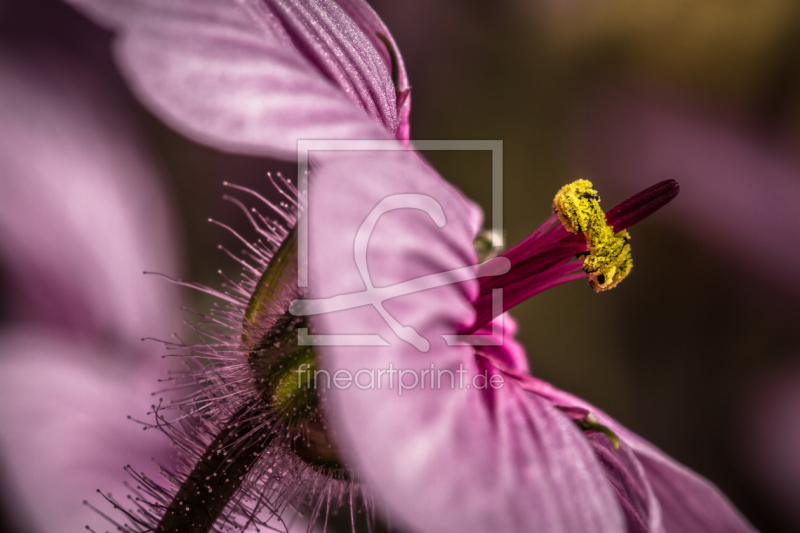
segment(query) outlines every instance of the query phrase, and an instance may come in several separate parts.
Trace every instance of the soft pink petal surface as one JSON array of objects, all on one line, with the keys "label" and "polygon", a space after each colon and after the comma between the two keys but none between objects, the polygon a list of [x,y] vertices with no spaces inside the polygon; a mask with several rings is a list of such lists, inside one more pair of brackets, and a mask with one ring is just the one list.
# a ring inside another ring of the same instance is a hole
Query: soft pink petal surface
[{"label": "soft pink petal surface", "polygon": [[175,291],[162,281],[144,277],[142,270],[154,270],[178,275],[173,220],[156,171],[109,95],[101,91],[90,75],[60,56],[45,56],[33,65],[8,52],[0,54],[0,255],[13,290],[13,316],[61,326],[75,334],[101,335],[125,342],[134,342],[144,335],[167,336],[177,328]]},{"label": "soft pink petal surface", "polygon": [[[369,484],[407,526],[416,531],[593,532],[623,530],[623,518],[611,488],[584,437],[571,421],[548,402],[507,381],[501,389],[459,388],[455,372],[456,388],[451,390],[446,374],[441,389],[417,388],[398,394],[398,387],[367,390],[358,388],[325,390],[345,452]],[[443,228],[437,227],[426,213],[411,208],[389,212],[380,219],[370,240],[367,258],[373,283],[379,287],[476,263],[468,208],[459,194],[410,153],[387,153],[341,159],[323,166],[311,178],[309,209],[310,237],[310,281],[313,295],[320,297],[364,290],[353,256],[353,238],[359,226],[381,199],[396,193],[426,194],[440,203],[447,221]],[[397,368],[419,372],[433,364],[436,370],[465,371],[465,382],[484,370],[477,365],[472,347],[447,347],[439,335],[455,333],[474,319],[471,303],[478,286],[474,281],[406,295],[385,303],[387,310],[403,325],[412,326],[432,344],[427,354],[398,339],[371,306],[318,316],[315,324],[321,333],[378,333],[391,344],[387,347],[323,347],[323,364],[329,371]],[[370,176],[369,180],[351,180],[353,173]]]},{"label": "soft pink petal surface", "polygon": [[616,450],[610,438],[600,432],[587,432],[586,436],[615,491],[626,518],[628,533],[663,533],[665,530],[662,524],[661,509],[642,466],[631,449],[623,441]]},{"label": "soft pink petal surface", "polygon": [[99,532],[111,526],[81,502],[86,498],[110,511],[95,492],[98,488],[123,494],[124,464],[151,469],[151,454],[166,462],[172,449],[167,439],[126,419],[127,414],[144,419],[157,378],[165,374],[160,345],[138,341],[144,334],[165,337],[177,328],[177,289],[161,280],[143,277],[142,270],[149,268],[175,274],[178,268],[175,234],[164,189],[112,98],[98,88],[97,80],[66,58],[41,52],[27,55],[24,62],[8,51],[0,53],[0,229],[0,256],[12,294],[3,295],[11,306],[12,319],[0,333],[0,460],[4,464],[3,497],[26,531],[80,531],[89,523]]},{"label": "soft pink petal surface", "polygon": [[600,423],[612,429],[633,453],[643,469],[645,475],[660,506],[664,528],[667,533],[751,533],[755,530],[722,493],[711,482],[672,459],[650,443],[638,436],[592,405],[535,378],[529,378],[528,382],[533,390],[557,404],[582,408],[594,414]]},{"label": "soft pink petal surface", "polygon": [[[385,61],[385,47],[379,54],[374,41],[333,1],[294,0],[68,0],[117,34],[117,60],[135,92],[155,113],[185,135],[223,150],[295,158],[297,139],[356,139],[394,137],[398,127],[397,100],[390,72]],[[354,12],[365,13],[368,8],[356,1],[348,3]]]},{"label": "soft pink petal surface", "polygon": [[[409,117],[411,100],[409,83],[407,71],[401,54],[397,45],[387,27],[371,7],[363,0],[339,0],[338,3],[356,23],[370,40],[383,59],[387,69],[392,72],[392,68],[396,69],[397,77],[396,90],[398,94],[398,122],[396,138],[406,141],[410,138],[410,130]],[[392,54],[379,35],[384,36],[389,42],[393,52]]]},{"label": "soft pink petal surface", "polygon": [[[397,90],[402,92],[410,88],[408,75],[397,45],[387,27],[368,3],[363,0],[337,0],[338,4],[359,27],[369,39],[382,58],[387,71],[391,72],[393,67],[397,69]],[[379,35],[384,36],[392,46],[394,54],[387,48]]]},{"label": "soft pink petal surface", "polygon": [[14,507],[28,531],[54,532],[67,531],[82,531],[87,524],[99,531],[110,529],[110,525],[82,503],[85,499],[106,510],[111,511],[95,491],[101,489],[124,498],[125,489],[121,483],[129,477],[122,469],[126,464],[159,475],[149,458],[154,455],[164,460],[170,453],[169,440],[155,431],[143,431],[139,425],[127,419],[128,415],[143,417],[152,401],[150,395],[157,373],[143,364],[120,364],[131,355],[116,347],[95,342],[77,342],[41,328],[29,327],[0,332],[0,420],[3,430],[0,436],[3,464],[10,486],[3,488],[4,496],[11,496],[22,508]]},{"label": "soft pink petal surface", "polygon": [[[516,320],[509,313],[504,313],[494,319],[491,323],[475,332],[479,335],[491,335],[498,345],[481,346],[481,351],[501,363],[503,368],[507,368],[520,373],[525,374],[529,372],[529,365],[525,349],[516,338],[518,327]],[[500,335],[496,335],[497,331],[501,331]],[[491,324],[495,325],[493,329]]]}]

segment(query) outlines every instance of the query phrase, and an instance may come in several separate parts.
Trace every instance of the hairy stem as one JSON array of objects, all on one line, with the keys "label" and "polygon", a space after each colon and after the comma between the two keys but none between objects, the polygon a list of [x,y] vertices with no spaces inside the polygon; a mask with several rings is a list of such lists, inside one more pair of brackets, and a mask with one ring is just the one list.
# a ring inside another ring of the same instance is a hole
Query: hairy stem
[{"label": "hairy stem", "polygon": [[266,425],[255,416],[252,406],[246,405],[230,418],[211,444],[207,448],[172,500],[155,530],[155,533],[209,533],[227,506],[237,494],[248,474],[261,455],[261,453],[271,440],[273,434]]}]

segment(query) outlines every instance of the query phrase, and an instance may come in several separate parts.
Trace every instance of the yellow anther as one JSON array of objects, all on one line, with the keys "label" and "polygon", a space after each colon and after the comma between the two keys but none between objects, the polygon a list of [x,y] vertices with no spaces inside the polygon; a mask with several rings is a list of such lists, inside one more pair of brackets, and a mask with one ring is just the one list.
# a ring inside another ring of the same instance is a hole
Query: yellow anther
[{"label": "yellow anther", "polygon": [[583,270],[589,274],[590,286],[597,292],[612,288],[628,275],[633,266],[629,242],[630,236],[626,230],[615,234],[613,230],[606,222],[606,217],[599,203],[600,199],[591,182],[581,179],[564,186],[556,195],[553,204],[553,209],[566,229],[573,233],[584,233],[589,251],[589,256],[584,260]]}]

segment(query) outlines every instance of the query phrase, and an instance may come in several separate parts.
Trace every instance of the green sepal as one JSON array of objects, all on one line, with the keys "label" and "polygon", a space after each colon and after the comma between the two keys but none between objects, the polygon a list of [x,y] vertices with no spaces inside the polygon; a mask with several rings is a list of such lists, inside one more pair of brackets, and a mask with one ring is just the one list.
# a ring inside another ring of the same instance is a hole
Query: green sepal
[{"label": "green sepal", "polygon": [[272,258],[268,267],[260,279],[248,303],[244,317],[244,327],[245,331],[242,335],[242,343],[246,346],[250,340],[248,334],[257,325],[265,323],[273,317],[276,309],[284,309],[288,306],[289,300],[293,299],[297,290],[295,276],[295,267],[297,260],[297,241],[296,232],[294,228],[285,239]]}]

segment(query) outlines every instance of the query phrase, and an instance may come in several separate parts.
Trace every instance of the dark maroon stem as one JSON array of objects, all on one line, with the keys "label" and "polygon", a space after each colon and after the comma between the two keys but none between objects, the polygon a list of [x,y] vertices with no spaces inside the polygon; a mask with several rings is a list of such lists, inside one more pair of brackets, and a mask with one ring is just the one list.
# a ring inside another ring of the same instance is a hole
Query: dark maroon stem
[{"label": "dark maroon stem", "polygon": [[162,518],[155,529],[154,533],[209,533],[237,492],[246,477],[272,438],[272,433],[258,418],[253,416],[251,406],[245,406],[230,418],[211,444],[207,448],[183,483],[166,509]]}]

